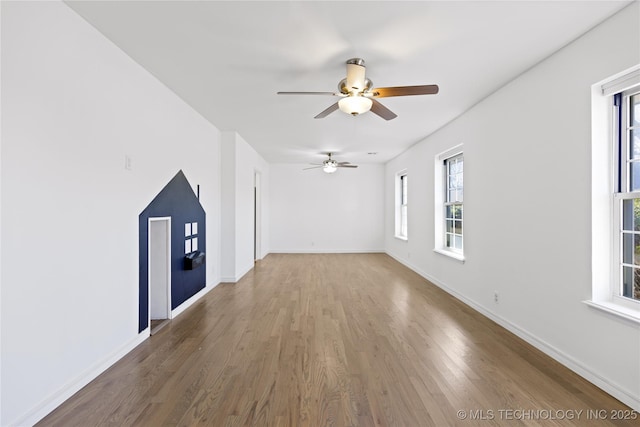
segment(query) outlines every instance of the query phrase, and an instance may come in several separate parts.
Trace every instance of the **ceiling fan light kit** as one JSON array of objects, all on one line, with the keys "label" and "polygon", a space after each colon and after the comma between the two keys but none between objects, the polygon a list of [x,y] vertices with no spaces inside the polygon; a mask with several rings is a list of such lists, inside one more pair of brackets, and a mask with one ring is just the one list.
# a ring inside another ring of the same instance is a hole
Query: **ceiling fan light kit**
[{"label": "ceiling fan light kit", "polygon": [[328,161],[323,165],[323,170],[324,172],[329,174],[333,173],[337,171],[338,165],[336,161],[332,160]]},{"label": "ceiling fan light kit", "polygon": [[352,58],[346,61],[347,71],[347,76],[339,82],[338,87],[339,91],[335,93],[329,92],[276,92],[281,95],[326,95],[342,97],[339,101],[333,104],[314,117],[317,119],[325,117],[337,109],[354,116],[370,111],[386,120],[393,120],[397,115],[380,103],[375,98],[398,96],[425,95],[437,94],[439,90],[437,85],[402,86],[392,87],[372,88],[373,84],[371,80],[365,77],[365,71],[364,60],[360,58]]},{"label": "ceiling fan light kit", "polygon": [[372,100],[366,97],[359,95],[355,96],[350,96],[342,98],[338,101],[339,109],[344,112],[351,115],[355,116],[366,112],[370,110],[373,104]]}]

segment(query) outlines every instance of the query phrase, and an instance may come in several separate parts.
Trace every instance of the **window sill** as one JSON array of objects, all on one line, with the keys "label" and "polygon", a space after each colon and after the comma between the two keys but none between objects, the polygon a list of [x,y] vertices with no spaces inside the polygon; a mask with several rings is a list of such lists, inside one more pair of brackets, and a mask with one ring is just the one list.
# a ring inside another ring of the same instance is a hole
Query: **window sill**
[{"label": "window sill", "polygon": [[397,235],[393,236],[397,239],[404,241],[408,241],[408,238],[405,236]]},{"label": "window sill", "polygon": [[435,250],[434,248],[434,252],[444,255],[457,260],[463,263],[465,262],[465,258],[463,254],[457,253],[449,250],[436,248]]},{"label": "window sill", "polygon": [[600,301],[586,300],[582,302],[589,306],[616,316],[637,324],[640,324],[640,311],[617,304],[613,302],[605,301]]}]

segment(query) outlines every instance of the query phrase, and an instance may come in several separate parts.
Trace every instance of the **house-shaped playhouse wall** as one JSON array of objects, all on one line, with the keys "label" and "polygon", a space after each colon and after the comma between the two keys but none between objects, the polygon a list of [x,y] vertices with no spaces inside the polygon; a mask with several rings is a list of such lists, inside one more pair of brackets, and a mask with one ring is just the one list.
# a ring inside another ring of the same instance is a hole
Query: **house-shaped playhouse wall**
[{"label": "house-shaped playhouse wall", "polygon": [[[205,287],[206,281],[206,267],[202,258],[190,270],[185,259],[186,252],[193,239],[197,239],[197,252],[206,253],[206,214],[198,199],[183,172],[179,171],[145,209],[139,216],[139,333],[148,328],[149,310],[149,276],[148,267],[149,218],[162,217],[171,217],[171,309],[174,309]],[[198,226],[187,237],[185,228],[189,229],[195,222]]]}]

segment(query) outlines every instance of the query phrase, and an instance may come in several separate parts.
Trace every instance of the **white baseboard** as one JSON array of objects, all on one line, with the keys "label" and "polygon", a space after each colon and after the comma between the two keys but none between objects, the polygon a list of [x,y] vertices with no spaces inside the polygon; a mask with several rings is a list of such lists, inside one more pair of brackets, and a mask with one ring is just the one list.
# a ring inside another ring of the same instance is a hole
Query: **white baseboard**
[{"label": "white baseboard", "polygon": [[191,297],[185,301],[173,310],[172,310],[171,314],[172,318],[174,318],[183,312],[192,305],[214,288],[220,283],[217,283],[212,285],[206,286]]},{"label": "white baseboard", "polygon": [[97,363],[50,395],[21,417],[7,424],[13,426],[32,426],[42,419],[65,401],[76,393],[144,341],[149,337],[149,327],[130,341],[107,357]]},{"label": "white baseboard", "polygon": [[236,283],[242,279],[246,274],[254,268],[254,264],[252,261],[251,265],[246,266],[242,271],[241,269],[241,273],[235,276],[229,276],[221,277],[221,282],[226,283]]},{"label": "white baseboard", "polygon": [[252,262],[244,267],[244,269],[241,269],[239,274],[238,274],[236,282],[238,281],[248,273],[254,268],[255,263],[253,260]]},{"label": "white baseboard", "polygon": [[533,346],[561,364],[600,388],[604,391],[627,405],[634,410],[640,412],[640,398],[619,385],[615,384],[593,371],[588,367],[567,354],[507,320],[481,305],[454,290],[436,278],[428,274],[410,263],[387,252],[388,255],[462,302],[498,324]]}]

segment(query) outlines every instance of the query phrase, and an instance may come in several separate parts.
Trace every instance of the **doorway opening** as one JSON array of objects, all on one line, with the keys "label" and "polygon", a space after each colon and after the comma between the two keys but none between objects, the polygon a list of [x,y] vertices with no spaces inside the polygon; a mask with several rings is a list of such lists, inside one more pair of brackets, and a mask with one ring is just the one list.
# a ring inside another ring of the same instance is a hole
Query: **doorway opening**
[{"label": "doorway opening", "polygon": [[148,270],[149,274],[149,317],[150,331],[151,335],[155,334],[163,327],[167,325],[171,317],[171,217],[160,217],[158,218],[149,218]]}]

